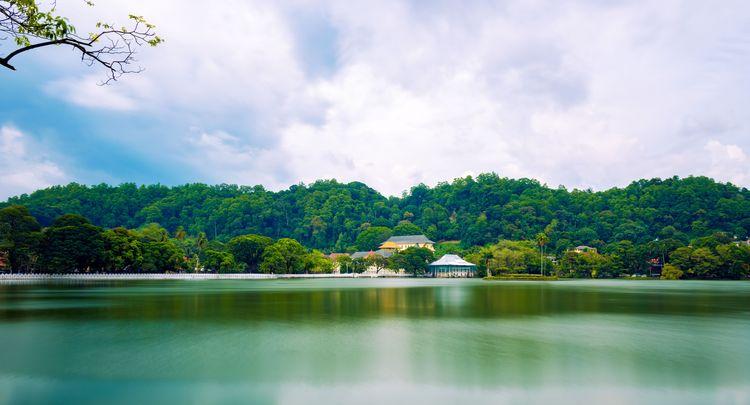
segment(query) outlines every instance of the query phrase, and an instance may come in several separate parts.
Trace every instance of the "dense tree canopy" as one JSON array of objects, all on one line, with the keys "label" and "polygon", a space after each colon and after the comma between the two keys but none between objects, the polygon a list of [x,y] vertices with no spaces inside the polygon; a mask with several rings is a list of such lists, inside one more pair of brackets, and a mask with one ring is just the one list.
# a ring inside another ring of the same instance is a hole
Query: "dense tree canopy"
[{"label": "dense tree canopy", "polygon": [[[204,231],[208,238],[227,241],[238,235],[255,234],[276,238],[294,238],[306,246],[324,250],[373,249],[385,233],[381,227],[399,231],[408,227],[410,232],[420,229],[433,240],[461,240],[464,247],[492,243],[500,239],[517,240],[533,240],[554,222],[546,247],[548,252],[559,254],[571,247],[584,244],[602,249],[606,244],[627,240],[641,245],[657,239],[673,239],[682,243],[720,231],[744,240],[750,235],[750,191],[703,177],[639,180],[624,188],[615,188],[598,192],[549,188],[533,180],[501,178],[494,174],[482,174],[475,178],[465,177],[431,188],[420,184],[400,198],[387,198],[361,183],[342,184],[332,180],[294,186],[280,192],[271,192],[260,186],[250,187],[230,185],[137,186],[133,184],[85,186],[73,183],[66,186],[57,186],[10,199],[5,205],[25,205],[44,227],[62,214],[73,213],[85,216],[98,226],[136,228],[149,223],[159,223],[173,235],[180,227],[192,236]],[[383,232],[371,240],[356,242],[361,231],[373,228]]]},{"label": "dense tree canopy", "polygon": [[[72,237],[92,227],[102,233],[91,252],[101,243],[100,256],[70,263],[53,263],[56,268],[88,268],[95,267],[155,269],[165,265],[176,271],[200,268],[212,271],[305,271],[322,256],[306,250],[335,251],[375,250],[389,236],[423,232],[437,242],[437,252],[465,254],[486,271],[497,272],[540,272],[542,265],[561,276],[599,277],[647,273],[650,265],[672,263],[671,277],[681,271],[683,278],[737,278],[747,274],[743,241],[750,235],[750,190],[700,177],[639,180],[625,187],[596,192],[547,187],[534,180],[501,178],[493,173],[459,179],[432,187],[418,185],[400,197],[385,197],[361,183],[342,184],[330,179],[275,192],[256,186],[190,184],[172,187],[158,185],[138,186],[134,184],[85,186],[73,183],[49,188],[12,198],[0,205],[0,248],[19,271],[33,267],[36,260],[52,264],[54,254],[34,255],[35,246],[45,246],[67,227]],[[567,252],[581,244],[599,250],[585,255],[572,255]],[[83,224],[80,217],[63,215],[76,214],[91,220]],[[361,263],[351,263],[353,268],[361,269]]]}]

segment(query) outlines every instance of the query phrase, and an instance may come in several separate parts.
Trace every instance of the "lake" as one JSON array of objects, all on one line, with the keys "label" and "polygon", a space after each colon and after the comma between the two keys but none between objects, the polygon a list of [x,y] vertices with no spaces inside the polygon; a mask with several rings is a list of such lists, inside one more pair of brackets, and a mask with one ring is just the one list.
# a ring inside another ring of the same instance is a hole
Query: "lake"
[{"label": "lake", "polygon": [[551,282],[488,282],[480,280],[380,279],[303,279],[299,280],[232,280],[23,283],[0,285],[0,403],[320,403],[608,403],[750,403],[750,282],[584,280]]}]

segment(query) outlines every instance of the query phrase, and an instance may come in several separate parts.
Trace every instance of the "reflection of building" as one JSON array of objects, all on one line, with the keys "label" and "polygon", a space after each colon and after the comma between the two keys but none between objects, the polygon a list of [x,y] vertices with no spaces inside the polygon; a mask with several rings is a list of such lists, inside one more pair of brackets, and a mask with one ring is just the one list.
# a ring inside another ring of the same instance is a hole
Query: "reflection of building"
[{"label": "reflection of building", "polygon": [[597,249],[595,248],[583,245],[581,245],[574,248],[573,251],[577,253],[583,253],[590,252],[597,253]]},{"label": "reflection of building", "polygon": [[447,277],[474,277],[476,274],[476,265],[466,261],[457,255],[450,254],[446,254],[438,260],[428,265],[428,275],[432,277],[444,278]]},{"label": "reflection of building", "polygon": [[403,236],[395,236],[391,237],[382,244],[381,243],[380,249],[398,251],[406,249],[410,247],[419,247],[426,248],[434,252],[434,242],[429,239],[424,235],[405,235]]}]

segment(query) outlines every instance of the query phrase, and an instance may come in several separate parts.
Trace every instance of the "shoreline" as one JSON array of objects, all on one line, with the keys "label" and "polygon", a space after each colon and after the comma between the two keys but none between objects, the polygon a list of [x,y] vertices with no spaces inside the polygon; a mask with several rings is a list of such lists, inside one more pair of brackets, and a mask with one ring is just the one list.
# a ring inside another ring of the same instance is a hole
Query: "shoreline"
[{"label": "shoreline", "polygon": [[117,280],[255,280],[278,279],[306,279],[329,278],[411,278],[413,275],[399,275],[389,274],[385,275],[353,273],[335,274],[267,274],[257,273],[223,274],[212,273],[208,274],[194,273],[132,273],[118,274],[114,273],[68,274],[39,274],[35,273],[27,274],[0,274],[0,282],[5,281],[44,281],[67,280],[92,280],[96,281]]}]

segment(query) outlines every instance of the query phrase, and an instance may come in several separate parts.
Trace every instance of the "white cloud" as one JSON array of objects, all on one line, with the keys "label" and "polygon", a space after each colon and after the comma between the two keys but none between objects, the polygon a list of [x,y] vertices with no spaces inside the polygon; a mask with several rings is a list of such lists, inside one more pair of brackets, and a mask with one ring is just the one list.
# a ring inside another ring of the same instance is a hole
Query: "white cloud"
[{"label": "white cloud", "polygon": [[[418,182],[431,184],[467,173],[495,171],[502,175],[535,177],[554,185],[600,188],[623,184],[640,177],[707,174],[750,186],[745,152],[750,146],[750,75],[746,72],[750,61],[750,9],[741,1],[713,3],[680,0],[621,2],[412,2],[390,1],[356,2],[302,1],[275,2],[224,0],[211,7],[197,7],[188,2],[169,0],[139,4],[118,0],[78,16],[88,22],[102,9],[113,19],[135,9],[155,23],[168,42],[159,48],[145,50],[139,58],[147,70],[106,89],[90,86],[90,76],[51,84],[68,100],[82,106],[126,110],[139,107],[146,116],[168,117],[174,124],[174,142],[193,146],[175,158],[203,176],[202,180],[265,184],[273,188],[320,178],[363,181],[382,191],[394,195]],[[323,77],[308,76],[294,21],[309,10],[335,28],[337,55],[333,70]],[[143,140],[133,137],[134,148]]]},{"label": "white cloud", "polygon": [[137,108],[136,101],[131,97],[122,93],[121,87],[101,85],[103,78],[95,74],[90,74],[80,78],[66,78],[57,80],[50,83],[46,86],[47,93],[58,95],[75,104],[90,108],[97,108],[110,110],[129,111]]},{"label": "white cloud", "polygon": [[736,145],[732,144],[724,144],[715,140],[710,140],[705,144],[704,148],[708,156],[708,164],[707,173],[715,178],[741,185],[745,185],[750,184],[750,159],[743,149]]},{"label": "white cloud", "polygon": [[8,197],[28,192],[62,182],[67,181],[67,177],[61,168],[42,154],[41,149],[31,138],[14,127],[6,124],[0,127],[0,156],[4,157],[0,161],[0,201]]}]

